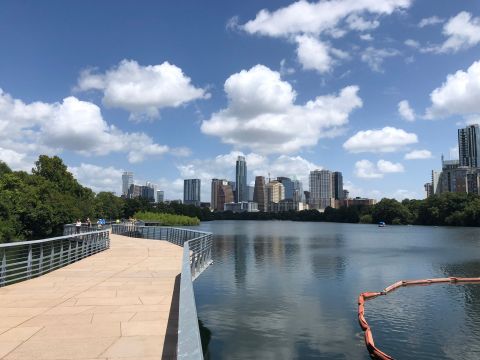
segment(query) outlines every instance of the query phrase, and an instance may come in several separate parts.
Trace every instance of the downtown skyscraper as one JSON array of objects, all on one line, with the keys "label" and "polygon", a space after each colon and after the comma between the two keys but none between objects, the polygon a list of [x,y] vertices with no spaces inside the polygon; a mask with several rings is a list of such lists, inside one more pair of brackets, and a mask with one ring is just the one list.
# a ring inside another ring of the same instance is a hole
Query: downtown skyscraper
[{"label": "downtown skyscraper", "polygon": [[201,179],[185,179],[184,182],[184,204],[190,205],[200,206],[201,183]]},{"label": "downtown skyscraper", "polygon": [[133,172],[123,172],[122,177],[122,194],[123,196],[127,196],[128,193],[131,185],[133,184]]},{"label": "downtown skyscraper", "polygon": [[258,210],[262,212],[268,211],[267,210],[267,190],[264,176],[256,176],[255,181],[253,200],[255,202],[258,204]]},{"label": "downtown skyscraper", "polygon": [[236,195],[235,200],[238,204],[238,202],[248,202],[248,197],[247,174],[247,164],[244,156],[238,156],[236,163]]},{"label": "downtown skyscraper", "polygon": [[480,147],[480,130],[479,125],[476,124],[465,127],[467,128],[458,129],[458,138],[459,160],[459,166],[476,167],[480,167],[480,153],[479,155]]}]

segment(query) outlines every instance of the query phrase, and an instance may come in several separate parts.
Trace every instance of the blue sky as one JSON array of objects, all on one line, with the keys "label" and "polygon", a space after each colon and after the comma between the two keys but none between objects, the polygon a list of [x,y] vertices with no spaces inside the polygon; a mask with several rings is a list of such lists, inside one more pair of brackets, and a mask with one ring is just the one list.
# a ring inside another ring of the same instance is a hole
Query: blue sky
[{"label": "blue sky", "polygon": [[208,201],[211,177],[234,178],[235,156],[246,154],[250,181],[257,175],[294,176],[306,182],[308,172],[319,167],[343,172],[346,185],[354,196],[424,198],[423,184],[429,180],[431,170],[440,168],[440,155],[455,156],[456,129],[480,118],[480,3],[468,0],[332,0],[315,2],[267,1],[192,1],[158,2],[87,1],[66,3],[59,1],[4,1],[0,3],[0,131],[0,158],[16,169],[29,170],[39,154],[60,155],[80,181],[96,190],[120,191],[122,170],[134,171],[136,182],[152,181],[165,191],[167,199],[181,198],[184,177],[202,178],[202,201]]}]

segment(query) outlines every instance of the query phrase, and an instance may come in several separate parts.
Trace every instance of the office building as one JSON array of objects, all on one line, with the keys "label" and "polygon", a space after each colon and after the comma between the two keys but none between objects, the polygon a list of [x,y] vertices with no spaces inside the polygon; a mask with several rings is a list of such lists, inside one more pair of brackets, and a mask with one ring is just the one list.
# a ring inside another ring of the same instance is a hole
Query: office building
[{"label": "office building", "polygon": [[341,206],[347,207],[352,206],[371,206],[375,205],[376,201],[375,199],[357,197],[355,198],[346,198],[342,200],[341,201]]},{"label": "office building", "polygon": [[126,197],[128,194],[130,187],[133,183],[133,172],[123,172],[122,177],[122,195]]},{"label": "office building", "polygon": [[433,194],[433,187],[432,183],[426,183],[425,182],[424,187],[426,194],[426,198],[428,198],[432,196]]},{"label": "office building", "polygon": [[159,203],[163,203],[165,200],[164,195],[164,191],[159,190],[158,189],[156,193],[157,195],[156,202]]},{"label": "office building", "polygon": [[285,190],[283,184],[278,181],[274,180],[271,180],[267,185],[267,196],[268,206],[270,207],[272,203],[279,203],[280,201],[285,199]]},{"label": "office building", "polygon": [[469,167],[480,167],[479,150],[480,152],[480,130],[479,125],[476,124],[465,127],[467,128],[458,129],[458,138],[459,160],[459,165]]},{"label": "office building", "polygon": [[258,210],[262,212],[268,211],[267,206],[267,201],[268,201],[266,184],[265,183],[265,177],[261,176],[256,176],[255,181],[254,192],[253,201],[257,203],[258,205]]},{"label": "office building", "polygon": [[302,182],[298,180],[293,180],[293,201],[296,202],[305,202],[305,197],[304,193],[303,186]]},{"label": "office building", "polygon": [[184,198],[183,200],[184,204],[189,205],[194,205],[200,207],[201,182],[200,179],[185,179],[184,182]]},{"label": "office building", "polygon": [[249,184],[248,189],[248,200],[249,202],[253,202],[254,190],[254,186],[250,186]]},{"label": "office building", "polygon": [[327,170],[315,170],[310,172],[309,180],[310,192],[310,199],[309,204],[311,209],[324,209],[327,207],[335,207],[335,201],[333,195],[333,190],[332,173]]},{"label": "office building", "polygon": [[332,175],[332,179],[333,191],[332,196],[333,196],[335,200],[342,200],[344,195],[343,190],[343,177],[341,172],[333,172]]},{"label": "office building", "polygon": [[219,211],[224,211],[224,207],[225,203],[230,203],[234,202],[234,199],[232,187],[229,181],[222,179],[212,179],[211,188],[211,203],[210,205],[212,210]]},{"label": "office building", "polygon": [[127,193],[127,198],[134,199],[132,198],[137,198],[142,196],[142,186],[133,184],[131,184]]},{"label": "office building", "polygon": [[285,192],[285,196],[284,199],[289,200],[293,200],[294,187],[294,183],[293,182],[290,178],[286,177],[277,177],[277,181],[279,181],[284,187]]},{"label": "office building", "polygon": [[247,173],[247,166],[246,161],[244,156],[238,156],[236,163],[236,194],[235,198],[237,203],[242,202],[248,201]]},{"label": "office building", "polygon": [[296,202],[292,200],[284,199],[277,203],[272,203],[271,202],[269,211],[277,213],[278,212],[299,211],[305,210],[307,209],[307,205],[302,202]]},{"label": "office building", "polygon": [[224,210],[227,211],[231,211],[235,213],[244,212],[258,212],[258,208],[257,203],[253,202],[244,202],[236,203],[233,202],[229,203],[225,203],[224,206]]},{"label": "office building", "polygon": [[151,202],[155,202],[155,195],[154,188],[149,186],[140,186],[141,197],[150,201]]}]

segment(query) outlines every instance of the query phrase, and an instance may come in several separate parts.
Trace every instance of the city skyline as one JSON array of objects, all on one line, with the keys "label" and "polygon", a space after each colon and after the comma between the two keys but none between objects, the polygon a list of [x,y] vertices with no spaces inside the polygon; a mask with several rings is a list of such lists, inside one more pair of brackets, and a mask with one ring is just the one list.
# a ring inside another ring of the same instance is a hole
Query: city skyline
[{"label": "city skyline", "polygon": [[[418,0],[361,1],[354,7],[344,6],[347,0],[331,0],[336,12],[321,11],[327,2],[246,2],[231,4],[182,1],[172,4],[117,4],[113,13],[110,5],[97,3],[69,4],[68,9],[48,3],[4,1],[0,7],[0,18],[4,27],[0,35],[6,56],[0,58],[0,158],[14,169],[30,170],[39,154],[60,155],[79,181],[96,191],[107,190],[122,194],[121,174],[126,171],[133,172],[140,185],[150,181],[163,191],[166,199],[182,199],[184,179],[198,178],[206,185],[213,178],[235,180],[235,159],[244,155],[249,167],[248,186],[254,186],[255,176],[287,177],[308,183],[309,172],[318,168],[342,171],[344,187],[352,196],[410,198],[424,198],[423,184],[430,179],[429,169],[439,169],[441,153],[448,159],[456,158],[458,153],[455,131],[480,120],[480,110],[477,99],[480,93],[480,4],[465,0],[456,1]],[[203,185],[201,199],[209,200],[210,186]],[[303,14],[317,14],[307,23],[307,16],[291,16],[296,11]]]}]

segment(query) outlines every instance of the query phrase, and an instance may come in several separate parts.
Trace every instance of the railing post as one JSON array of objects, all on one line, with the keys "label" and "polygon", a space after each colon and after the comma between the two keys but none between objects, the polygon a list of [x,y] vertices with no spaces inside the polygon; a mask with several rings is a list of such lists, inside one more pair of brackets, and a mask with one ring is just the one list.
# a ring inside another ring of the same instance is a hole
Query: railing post
[{"label": "railing post", "polygon": [[40,244],[40,250],[39,261],[38,270],[39,274],[41,274],[43,270],[43,244],[44,243]]},{"label": "railing post", "polygon": [[32,246],[33,245],[29,244],[28,249],[27,267],[27,278],[30,279],[31,277],[32,258]]},{"label": "railing post", "polygon": [[63,241],[64,240],[60,241],[60,253],[59,264],[62,265],[63,265]]},{"label": "railing post", "polygon": [[54,257],[54,243],[52,242],[50,242],[51,246],[50,264],[50,269],[49,269],[50,271],[53,267]]},{"label": "railing post", "polygon": [[6,277],[6,249],[3,249],[2,257],[2,261],[0,269],[0,287],[5,285]]}]

